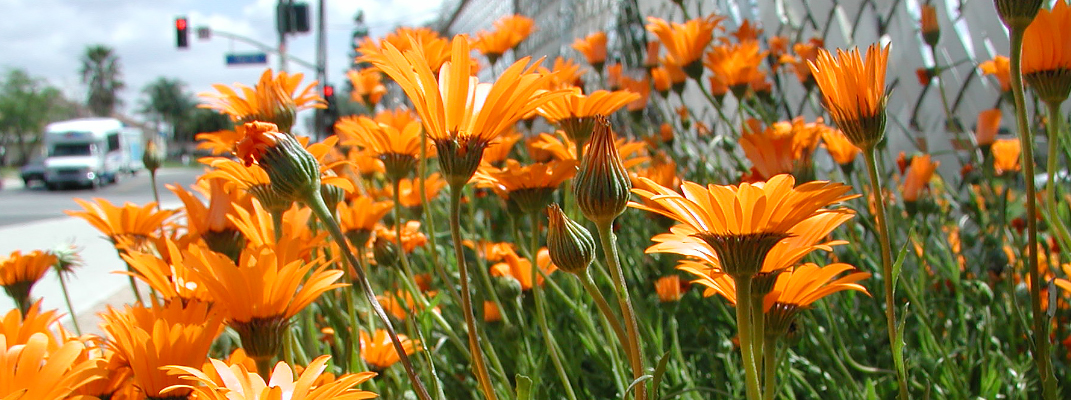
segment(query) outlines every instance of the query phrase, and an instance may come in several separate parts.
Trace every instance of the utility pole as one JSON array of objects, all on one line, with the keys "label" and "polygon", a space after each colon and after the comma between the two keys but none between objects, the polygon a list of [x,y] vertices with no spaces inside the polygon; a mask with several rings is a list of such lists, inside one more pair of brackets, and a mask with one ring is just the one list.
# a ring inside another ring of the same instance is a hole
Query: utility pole
[{"label": "utility pole", "polygon": [[277,7],[276,17],[278,36],[279,72],[287,72],[287,40],[286,36],[288,33],[289,27],[293,26],[291,7],[293,0],[279,0]]},{"label": "utility pole", "polygon": [[[326,36],[325,31],[326,19],[325,0],[319,0],[317,14],[317,37],[316,60],[316,78],[319,83],[322,95],[325,93],[324,88],[328,85],[326,73],[327,64],[326,49]],[[326,122],[321,111],[316,114],[321,117],[315,118],[314,125],[315,137],[326,136]]]}]

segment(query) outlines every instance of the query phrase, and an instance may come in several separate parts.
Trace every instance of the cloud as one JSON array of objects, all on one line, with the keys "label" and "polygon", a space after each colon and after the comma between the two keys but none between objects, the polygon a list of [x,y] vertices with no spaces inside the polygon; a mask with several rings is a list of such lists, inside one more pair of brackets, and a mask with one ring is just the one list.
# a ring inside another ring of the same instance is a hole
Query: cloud
[{"label": "cloud", "polygon": [[[0,68],[22,68],[62,89],[73,99],[83,99],[86,94],[79,75],[80,58],[86,46],[99,43],[112,47],[119,56],[126,88],[121,94],[125,104],[122,112],[135,115],[144,85],[159,77],[178,78],[187,83],[191,93],[209,91],[213,83],[232,84],[236,82],[253,85],[265,66],[228,67],[224,65],[225,53],[258,51],[253,47],[241,42],[215,37],[208,41],[199,40],[195,33],[196,27],[205,26],[249,37],[273,46],[277,43],[274,17],[276,0],[260,0],[240,2],[213,0],[142,1],[135,0],[0,0],[0,14],[5,15],[5,23],[0,24],[0,53],[5,55]],[[350,65],[350,44],[354,13],[363,9],[372,35],[378,36],[400,24],[417,24],[436,18],[441,9],[441,0],[359,0],[361,1],[327,1],[328,80],[339,85],[344,81],[343,71]],[[293,55],[309,61],[315,61],[315,35],[311,33],[290,37],[287,50]],[[174,17],[187,15],[191,28],[190,49],[175,49]],[[310,79],[315,73],[291,63],[290,72],[304,72]],[[269,67],[277,69],[278,61],[275,55],[269,55]],[[315,1],[309,1],[313,15],[315,27]]]}]

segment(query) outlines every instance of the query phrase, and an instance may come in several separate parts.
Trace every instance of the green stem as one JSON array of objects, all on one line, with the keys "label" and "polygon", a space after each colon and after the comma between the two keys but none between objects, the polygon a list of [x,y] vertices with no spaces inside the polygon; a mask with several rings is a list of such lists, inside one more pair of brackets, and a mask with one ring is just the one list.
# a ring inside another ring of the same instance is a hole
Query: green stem
[{"label": "green stem", "polygon": [[532,292],[534,297],[537,319],[553,363],[560,379],[565,389],[567,397],[571,400],[577,400],[576,395],[573,390],[571,382],[568,374],[565,370],[560,358],[559,352],[559,348],[547,321],[544,302],[541,285],[538,284],[539,270],[535,257],[538,238],[537,233],[537,213],[531,213],[529,215],[533,230],[531,244],[531,272]]},{"label": "green stem", "polygon": [[595,284],[589,272],[585,270],[582,274],[576,275],[581,282],[584,288],[594,300],[598,308],[611,327],[622,348],[627,348],[628,343],[627,336],[619,320],[612,310],[610,306]]},{"label": "green stem", "polygon": [[66,304],[70,313],[72,324],[75,328],[75,332],[80,336],[82,334],[78,323],[76,315],[73,309],[72,303],[69,295],[67,285],[65,281],[65,277],[63,273],[57,270],[58,279],[59,279],[63,293]]},{"label": "green stem", "polygon": [[777,336],[765,336],[763,342],[763,352],[765,356],[763,377],[765,386],[763,392],[765,400],[772,400],[776,398],[777,380],[777,358],[776,354],[777,344]]},{"label": "green stem", "polygon": [[277,243],[281,239],[283,232],[283,214],[286,210],[279,210],[274,208],[269,210],[269,214],[271,215],[273,226],[275,239]]},{"label": "green stem", "polygon": [[[613,219],[606,219],[596,222],[600,240],[611,276],[613,281],[617,298],[622,314],[627,335],[627,352],[633,372],[634,381],[640,379],[644,374],[642,350],[639,341],[638,327],[627,286],[618,258],[616,238],[612,231]],[[647,396],[645,382],[635,383],[635,400],[645,400]]]},{"label": "green stem", "polygon": [[259,357],[254,359],[258,374],[266,381],[269,381],[271,377],[272,365],[272,357]]},{"label": "green stem", "polygon": [[893,273],[892,249],[880,178],[878,174],[874,146],[863,151],[871,186],[871,193],[874,197],[876,210],[875,216],[881,250],[881,254],[885,299],[887,327],[892,355],[899,385],[899,399],[905,400],[909,398],[906,370],[904,366],[903,355],[902,351],[896,351],[900,338],[897,330],[895,298],[895,282],[897,278]]},{"label": "green stem", "polygon": [[[393,209],[395,228],[397,250],[399,255],[400,263],[404,272],[404,278],[407,288],[416,288],[415,277],[413,273],[408,260],[408,256],[404,248],[402,235],[403,229],[403,223],[401,214],[400,191],[400,179],[393,181],[393,189],[394,205]],[[423,294],[418,290],[411,293],[414,299],[418,299],[422,303],[426,303]]]},{"label": "green stem", "polygon": [[1057,170],[1057,163],[1060,157],[1059,150],[1059,143],[1061,118],[1059,103],[1047,103],[1049,118],[1047,137],[1049,143],[1047,163],[1046,207],[1049,215],[1048,222],[1053,228],[1059,239],[1062,248],[1071,248],[1071,234],[1059,215],[1058,210],[1057,190],[1055,184],[1055,177]]},{"label": "green stem", "polygon": [[1041,282],[1038,259],[1036,190],[1034,180],[1033,136],[1027,118],[1021,67],[1021,57],[1024,28],[1011,27],[1010,32],[1010,56],[1012,89],[1022,150],[1021,157],[1025,183],[1026,215],[1028,234],[1028,271],[1033,319],[1033,337],[1036,353],[1034,358],[1038,369],[1045,399],[1052,400],[1057,398],[1056,380],[1053,374],[1049,347],[1048,320],[1043,312],[1041,302]]},{"label": "green stem", "polygon": [[156,170],[154,169],[150,171],[150,179],[152,190],[153,195],[157,211],[160,211],[160,202],[157,185],[156,178]]},{"label": "green stem", "polygon": [[460,229],[460,203],[463,186],[451,185],[450,210],[449,224],[458,268],[460,277],[462,310],[466,325],[470,351],[472,355],[474,373],[487,400],[496,400],[497,396],[492,385],[480,343],[480,339],[474,317],[467,270]]},{"label": "green stem", "polygon": [[753,343],[752,326],[752,294],[752,277],[734,277],[737,288],[737,306],[736,315],[738,327],[738,335],[740,346],[741,356],[745,369],[746,393],[748,400],[757,400],[762,398],[758,374],[757,362],[752,346],[757,345]]},{"label": "green stem", "polygon": [[338,224],[332,217],[318,190],[307,193],[306,203],[328,230],[339,246],[344,257],[357,274],[356,279],[374,312],[385,328],[403,367],[416,393],[420,400],[432,400],[426,388],[414,369],[410,360],[388,316],[377,300],[374,290],[369,282],[363,267],[349,249],[347,241]]}]

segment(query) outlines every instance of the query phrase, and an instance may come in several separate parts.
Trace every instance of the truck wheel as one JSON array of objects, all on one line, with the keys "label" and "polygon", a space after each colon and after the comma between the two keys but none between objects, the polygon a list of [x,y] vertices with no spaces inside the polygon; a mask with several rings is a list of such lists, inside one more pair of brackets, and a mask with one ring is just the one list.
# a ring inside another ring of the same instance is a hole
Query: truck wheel
[{"label": "truck wheel", "polygon": [[45,182],[46,189],[49,191],[54,191],[58,188],[56,184],[51,182]]},{"label": "truck wheel", "polygon": [[103,185],[102,178],[98,176],[93,179],[90,183],[89,188],[94,191],[96,191],[100,189]]}]

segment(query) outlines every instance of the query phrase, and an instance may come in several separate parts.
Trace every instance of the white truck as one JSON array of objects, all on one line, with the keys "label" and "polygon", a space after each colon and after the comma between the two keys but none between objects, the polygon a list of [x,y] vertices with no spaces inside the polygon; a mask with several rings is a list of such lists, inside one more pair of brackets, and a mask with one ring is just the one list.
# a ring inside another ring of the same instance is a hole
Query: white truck
[{"label": "white truck", "polygon": [[86,118],[52,123],[46,127],[44,138],[47,155],[44,161],[45,170],[44,179],[47,189],[52,190],[68,185],[88,186],[95,189],[106,183],[116,183],[122,173],[133,173],[142,168],[141,161],[141,154],[143,138],[140,131],[126,126],[119,119],[109,118]]}]

